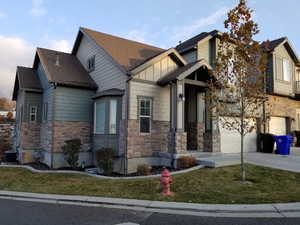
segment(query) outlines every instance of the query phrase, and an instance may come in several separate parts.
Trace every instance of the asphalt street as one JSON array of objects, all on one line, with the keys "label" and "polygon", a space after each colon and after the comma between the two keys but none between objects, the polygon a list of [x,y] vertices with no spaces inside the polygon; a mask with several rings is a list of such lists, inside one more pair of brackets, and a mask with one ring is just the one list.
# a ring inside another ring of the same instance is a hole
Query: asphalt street
[{"label": "asphalt street", "polygon": [[0,225],[124,225],[172,225],[243,225],[300,225],[300,218],[256,218],[222,218],[204,217],[180,215],[172,215],[160,213],[154,213],[120,209],[116,209],[97,207],[89,207],[69,205],[65,205],[44,203],[24,201],[6,200],[0,199]]}]

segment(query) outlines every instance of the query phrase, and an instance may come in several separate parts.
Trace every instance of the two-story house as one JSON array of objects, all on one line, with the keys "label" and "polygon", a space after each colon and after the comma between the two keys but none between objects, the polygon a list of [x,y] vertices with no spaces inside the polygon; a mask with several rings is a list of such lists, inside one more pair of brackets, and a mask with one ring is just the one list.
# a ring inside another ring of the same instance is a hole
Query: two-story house
[{"label": "two-story house", "polygon": [[[139,164],[173,166],[179,156],[194,154],[198,152],[222,152],[226,153],[239,152],[239,136],[220,127],[217,120],[211,118],[207,109],[208,104],[203,97],[207,90],[207,81],[211,78],[209,72],[214,68],[220,32],[216,31],[202,33],[180,44],[176,48],[164,49],[125,39],[84,28],[80,28],[71,54],[64,53],[46,49],[38,48],[32,68],[18,67],[17,71],[13,97],[17,102],[17,114],[15,147],[21,163],[33,162],[37,150],[43,155],[43,162],[54,168],[66,166],[61,148],[65,141],[74,138],[80,138],[83,144],[79,157],[79,162],[88,165],[95,165],[95,152],[107,147],[112,148],[115,152],[114,168],[116,172],[126,173],[135,171]],[[246,136],[246,151],[256,151],[256,131]]]},{"label": "two-story house", "polygon": [[285,135],[290,133],[295,130],[300,130],[300,95],[299,76],[300,74],[299,59],[292,45],[286,37],[284,37],[279,39],[271,41],[268,44],[264,43],[263,44],[268,54],[267,79],[267,93],[269,94],[270,118],[267,128],[267,132],[277,135]]}]

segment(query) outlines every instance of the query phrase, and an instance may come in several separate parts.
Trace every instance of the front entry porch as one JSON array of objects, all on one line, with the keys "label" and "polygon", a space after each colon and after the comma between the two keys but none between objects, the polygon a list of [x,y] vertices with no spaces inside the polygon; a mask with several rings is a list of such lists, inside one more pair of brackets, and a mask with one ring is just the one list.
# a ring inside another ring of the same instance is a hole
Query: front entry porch
[{"label": "front entry porch", "polygon": [[179,154],[185,155],[192,151],[203,152],[216,152],[220,151],[220,138],[217,123],[213,120],[207,107],[209,103],[204,99],[207,92],[207,81],[211,79],[211,75],[210,74],[212,69],[208,63],[204,60],[202,60],[189,64],[159,82],[162,86],[168,83],[171,87],[171,129],[169,137],[169,153],[178,155]]}]

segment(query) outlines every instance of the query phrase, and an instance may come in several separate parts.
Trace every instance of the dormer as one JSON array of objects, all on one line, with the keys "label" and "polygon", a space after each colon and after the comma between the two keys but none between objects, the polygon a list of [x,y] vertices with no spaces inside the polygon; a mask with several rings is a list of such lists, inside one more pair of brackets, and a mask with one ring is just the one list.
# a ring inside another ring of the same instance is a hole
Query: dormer
[{"label": "dormer", "polygon": [[217,37],[221,34],[218,30],[214,30],[210,32],[204,32],[192,38],[181,43],[177,46],[176,45],[176,50],[180,53],[187,62],[187,63],[191,63],[197,61],[203,60],[203,59],[207,62],[213,67],[215,59],[216,59],[217,51],[218,38]]}]

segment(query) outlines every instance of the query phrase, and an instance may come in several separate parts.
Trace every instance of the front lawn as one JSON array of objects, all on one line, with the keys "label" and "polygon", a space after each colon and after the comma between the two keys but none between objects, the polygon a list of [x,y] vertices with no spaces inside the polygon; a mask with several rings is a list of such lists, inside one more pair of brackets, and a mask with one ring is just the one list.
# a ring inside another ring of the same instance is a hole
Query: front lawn
[{"label": "front lawn", "polygon": [[159,195],[161,188],[159,182],[159,178],[154,179],[130,180],[104,180],[86,176],[66,174],[39,174],[30,172],[24,169],[8,168],[0,168],[0,190],[43,193],[57,194],[78,195],[125,198],[151,200],[161,200],[182,202],[203,203],[220,203],[224,204],[245,203],[253,204],[256,203],[275,203],[300,202],[300,174],[261,167],[251,165],[247,165],[247,171],[248,179],[254,184],[248,185],[239,183],[240,167],[236,166],[212,169],[203,169],[183,174],[173,176],[174,183],[171,190],[175,192],[175,196],[167,199],[163,198]]}]

